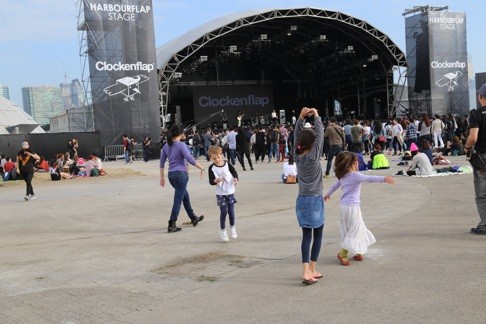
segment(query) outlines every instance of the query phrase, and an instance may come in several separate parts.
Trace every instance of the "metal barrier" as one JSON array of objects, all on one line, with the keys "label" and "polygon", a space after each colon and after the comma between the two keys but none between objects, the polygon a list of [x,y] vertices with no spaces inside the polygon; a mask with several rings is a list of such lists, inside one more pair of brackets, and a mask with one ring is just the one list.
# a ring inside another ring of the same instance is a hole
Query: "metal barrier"
[{"label": "metal barrier", "polygon": [[[124,159],[124,146],[122,145],[107,145],[104,149],[104,161],[113,160]],[[143,153],[142,144],[135,144],[133,147],[132,155],[132,159],[135,160],[141,160],[143,157]]]},{"label": "metal barrier", "polygon": [[104,149],[104,161],[112,160],[112,159],[116,160],[120,159],[124,159],[124,146],[122,145],[106,145]]}]

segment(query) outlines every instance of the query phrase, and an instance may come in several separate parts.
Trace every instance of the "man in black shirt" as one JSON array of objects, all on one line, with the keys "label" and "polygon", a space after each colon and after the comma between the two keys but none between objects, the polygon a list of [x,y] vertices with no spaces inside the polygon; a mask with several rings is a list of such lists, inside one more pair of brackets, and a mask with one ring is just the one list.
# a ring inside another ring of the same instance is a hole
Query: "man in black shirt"
[{"label": "man in black shirt", "polygon": [[[481,105],[480,109],[471,111],[469,117],[469,134],[464,149],[467,155],[469,154],[473,147],[483,160],[486,161],[486,84],[483,84],[478,92],[478,100]],[[486,167],[481,168],[474,168],[474,186],[476,198],[476,203],[478,211],[480,217],[480,221],[477,227],[471,229],[471,233],[478,234],[486,234]]]}]

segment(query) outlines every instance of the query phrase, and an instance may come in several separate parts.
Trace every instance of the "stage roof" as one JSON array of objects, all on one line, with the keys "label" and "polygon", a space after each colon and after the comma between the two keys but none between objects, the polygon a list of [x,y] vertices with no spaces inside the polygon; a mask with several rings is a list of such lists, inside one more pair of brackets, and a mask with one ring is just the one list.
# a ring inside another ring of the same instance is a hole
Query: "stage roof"
[{"label": "stage roof", "polygon": [[[318,97],[339,100],[349,106],[366,106],[364,100],[380,100],[387,103],[382,109],[382,114],[392,115],[396,105],[396,97],[393,87],[394,71],[401,71],[407,64],[405,55],[387,35],[374,27],[367,22],[340,12],[317,8],[291,8],[287,9],[266,9],[245,11],[220,17],[191,30],[157,49],[157,63],[161,86],[162,116],[168,104],[168,96],[171,86],[185,87],[256,84],[273,84],[275,95],[279,97],[291,91],[294,98]],[[171,104],[177,105],[176,97],[172,96]],[[188,98],[180,98],[180,102],[192,100]]]}]

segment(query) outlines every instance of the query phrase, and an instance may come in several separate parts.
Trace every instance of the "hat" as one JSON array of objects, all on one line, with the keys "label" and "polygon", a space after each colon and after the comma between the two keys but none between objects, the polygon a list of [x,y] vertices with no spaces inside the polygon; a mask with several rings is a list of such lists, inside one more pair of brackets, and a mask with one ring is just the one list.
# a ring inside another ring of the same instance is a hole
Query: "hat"
[{"label": "hat", "polygon": [[484,97],[486,97],[486,83],[484,84],[483,84],[477,92],[480,95]]},{"label": "hat", "polygon": [[27,142],[22,142],[21,146],[23,147],[21,148],[29,148],[29,143]]},{"label": "hat", "polygon": [[410,151],[412,152],[417,151],[419,150],[416,144],[414,143],[413,142],[410,146]]},{"label": "hat", "polygon": [[311,128],[311,124],[308,122],[306,122],[304,126],[304,128]]}]

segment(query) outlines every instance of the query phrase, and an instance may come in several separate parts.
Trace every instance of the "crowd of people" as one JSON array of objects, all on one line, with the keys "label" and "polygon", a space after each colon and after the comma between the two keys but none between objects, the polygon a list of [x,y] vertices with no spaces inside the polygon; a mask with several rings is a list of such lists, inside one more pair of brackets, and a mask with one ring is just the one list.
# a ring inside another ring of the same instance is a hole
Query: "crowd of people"
[{"label": "crowd of people", "polygon": [[95,177],[107,174],[103,168],[101,159],[94,153],[90,154],[86,159],[78,156],[78,141],[72,138],[68,143],[66,152],[57,154],[48,160],[46,158],[35,153],[29,142],[25,141],[21,143],[21,149],[14,158],[1,154],[0,165],[0,174],[3,181],[24,180],[26,183],[26,194],[23,198],[27,201],[36,199],[33,189],[32,182],[35,172],[45,173],[49,173],[51,181],[56,181],[64,179],[72,179],[78,177]]},{"label": "crowd of people", "polygon": [[[324,222],[324,202],[329,200],[334,192],[341,187],[343,192],[340,203],[341,223],[341,248],[337,255],[340,265],[350,266],[349,253],[354,261],[362,261],[367,250],[376,240],[364,223],[360,207],[360,192],[362,183],[382,182],[391,184],[395,182],[393,176],[378,176],[366,175],[358,171],[369,169],[390,169],[388,156],[397,158],[408,167],[405,172],[409,176],[431,174],[437,161],[448,155],[455,156],[464,155],[470,146],[467,134],[469,122],[468,116],[461,118],[452,114],[430,117],[426,114],[381,120],[349,120],[339,121],[333,116],[326,121],[322,120],[315,108],[303,108],[295,123],[286,125],[280,124],[230,127],[224,130],[211,128],[179,134],[178,140],[186,143],[181,150],[189,163],[201,169],[201,178],[206,170],[197,161],[201,156],[212,163],[208,173],[209,184],[216,187],[216,202],[220,209],[220,239],[228,243],[229,238],[226,228],[226,217],[229,216],[231,238],[237,238],[234,205],[237,201],[234,188],[240,181],[235,167],[237,160],[244,172],[247,164],[251,171],[256,163],[284,162],[281,178],[284,183],[295,176],[299,189],[295,210],[299,225],[302,229],[302,284],[309,285],[316,283],[323,276],[316,268],[321,245]],[[323,179],[329,177],[332,168],[337,179],[324,195],[323,190]],[[160,162],[162,185],[165,164],[168,160],[171,171],[171,158],[166,153]],[[175,219],[171,214],[168,231],[174,233]],[[477,228],[471,229],[473,233],[482,233],[484,224],[480,223]],[[192,222],[195,216],[191,208],[186,210]],[[327,160],[324,173],[320,163],[323,157]],[[174,199],[174,205],[184,203],[184,208],[188,202]],[[172,185],[176,190],[175,196],[179,196],[177,185]],[[184,166],[184,177],[188,179],[187,170]],[[183,197],[189,197],[185,186]],[[369,162],[365,163],[364,158],[369,154]],[[470,126],[475,127],[478,122],[474,120]],[[171,146],[165,143],[163,151]],[[477,193],[478,197],[485,194]]]},{"label": "crowd of people", "polygon": [[[204,130],[186,132],[182,126],[175,124],[161,136],[160,173],[160,186],[165,187],[167,178],[175,193],[167,229],[170,234],[181,231],[177,224],[180,211],[183,207],[193,227],[204,220],[204,215],[197,215],[193,209],[187,188],[189,179],[188,164],[200,169],[200,178],[207,177],[209,184],[215,188],[216,203],[220,210],[219,236],[224,243],[237,238],[235,205],[237,201],[235,193],[240,180],[235,166],[237,160],[243,171],[254,170],[254,164],[268,162],[282,163],[281,181],[288,183],[288,178],[295,177],[298,188],[295,210],[297,221],[302,230],[301,252],[302,256],[302,283],[308,286],[318,282],[322,275],[316,268],[321,247],[325,218],[324,205],[339,187],[343,193],[340,200],[340,248],[337,257],[341,265],[350,266],[350,253],[354,261],[363,261],[367,250],[376,240],[363,221],[360,196],[362,183],[394,183],[394,177],[366,175],[359,172],[368,169],[388,169],[390,164],[387,155],[399,157],[403,162],[411,161],[406,171],[407,175],[427,175],[434,171],[433,165],[438,156],[471,154],[474,171],[474,183],[480,222],[471,232],[477,234],[486,234],[486,102],[486,83],[478,93],[478,99],[483,108],[471,112],[470,116],[462,118],[450,114],[431,118],[427,114],[382,120],[346,120],[339,122],[334,116],[323,122],[317,109],[304,107],[295,122],[287,125],[274,123],[270,126],[261,125],[250,127],[239,124],[223,130],[208,128]],[[85,160],[78,156],[79,143],[74,139],[68,143],[68,151],[49,161],[36,154],[28,142],[23,142],[15,159],[2,156],[1,166],[4,179],[6,174],[14,179],[18,176],[26,182],[26,201],[36,199],[31,181],[35,171],[49,172],[53,181],[78,177],[103,175],[102,160],[93,153]],[[125,163],[132,163],[134,139],[123,134]],[[329,176],[332,168],[337,178],[327,191],[323,193],[323,180]],[[206,174],[206,168],[198,161],[201,156],[211,163]],[[147,137],[143,139],[142,147],[150,147],[152,139]],[[320,162],[323,157],[327,160],[324,173]],[[227,216],[230,224],[229,236],[225,226]],[[363,157],[368,155],[370,159],[366,164]],[[144,151],[144,162],[148,159]]]}]

